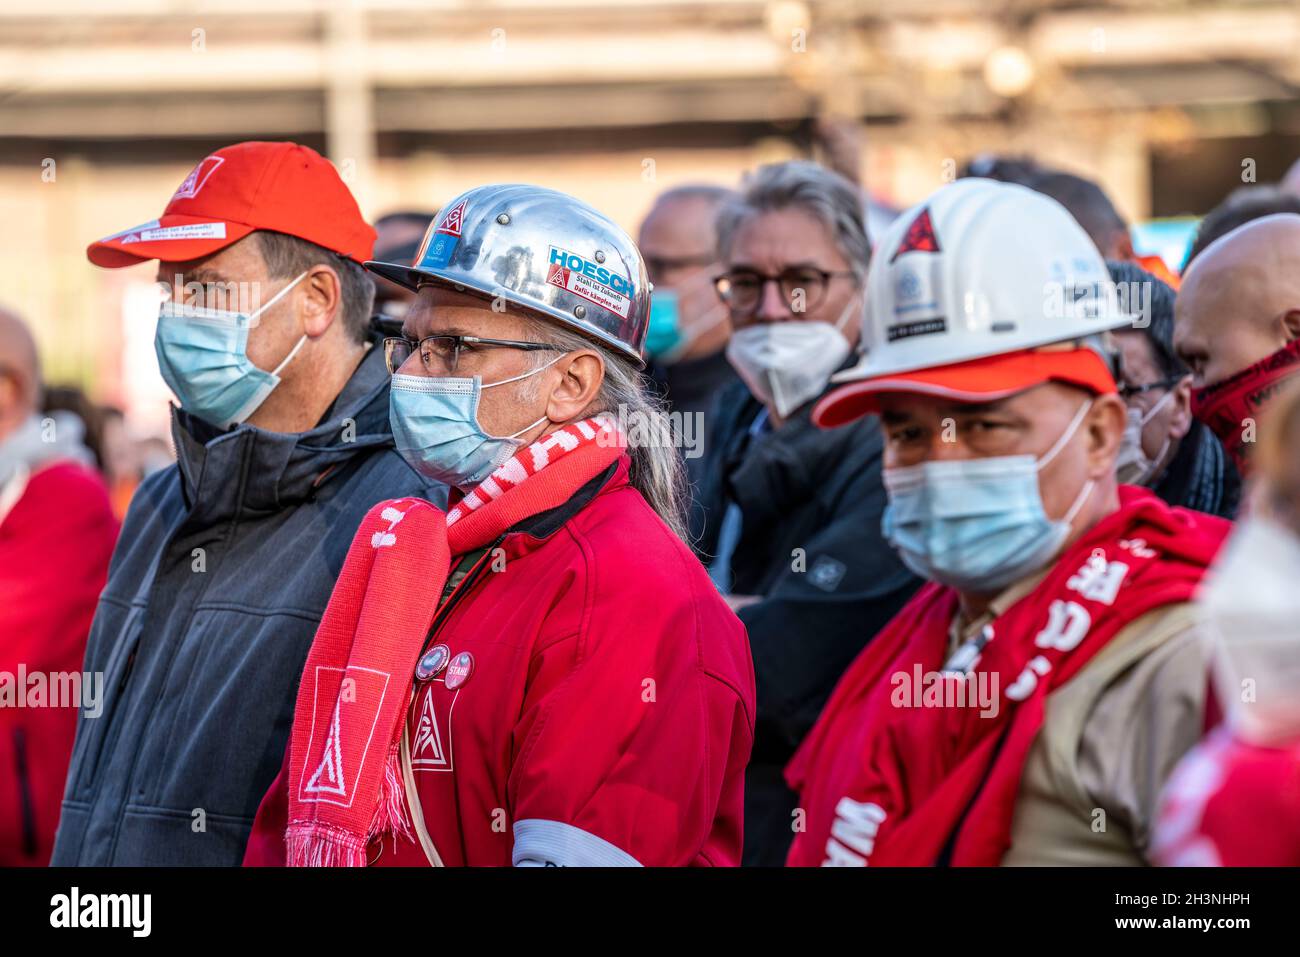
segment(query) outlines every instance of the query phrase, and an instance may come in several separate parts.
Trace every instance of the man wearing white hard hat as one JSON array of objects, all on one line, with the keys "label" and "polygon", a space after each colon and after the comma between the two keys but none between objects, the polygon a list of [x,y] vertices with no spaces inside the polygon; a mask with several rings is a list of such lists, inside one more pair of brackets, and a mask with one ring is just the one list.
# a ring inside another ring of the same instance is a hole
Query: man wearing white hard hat
[{"label": "man wearing white hard hat", "polygon": [[863,357],[813,411],[818,423],[829,428],[878,411],[885,434],[886,537],[909,566],[930,581],[852,664],[786,774],[808,817],[787,861],[795,865],[1143,864],[1160,785],[1203,730],[1207,669],[1189,601],[1229,526],[1222,519],[1167,506],[1147,490],[1118,485],[1114,468],[1127,417],[1115,383],[1116,354],[1107,332],[1126,325],[1097,249],[1059,203],[1021,187],[974,179],[947,186],[899,219],[878,249],[868,280]]}]

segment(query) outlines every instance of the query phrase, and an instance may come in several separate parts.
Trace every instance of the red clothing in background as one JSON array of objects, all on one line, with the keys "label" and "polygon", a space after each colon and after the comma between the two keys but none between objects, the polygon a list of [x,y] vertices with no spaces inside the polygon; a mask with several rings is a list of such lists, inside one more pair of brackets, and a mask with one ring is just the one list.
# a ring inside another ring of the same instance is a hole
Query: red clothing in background
[{"label": "red clothing in background", "polygon": [[[80,674],[88,632],[119,530],[104,484],[96,473],[71,461],[55,461],[25,477],[12,480],[5,490],[22,493],[0,521],[0,866],[46,865],[51,853],[76,726],[78,700],[59,708],[58,689],[80,687],[76,684],[50,680],[54,674]],[[86,688],[102,701],[102,685]],[[20,673],[29,677],[19,685]]]},{"label": "red clothing in background", "polygon": [[1163,795],[1152,850],[1153,861],[1164,866],[1300,867],[1300,741],[1272,748],[1242,742],[1222,727],[1214,731],[1180,762]]}]

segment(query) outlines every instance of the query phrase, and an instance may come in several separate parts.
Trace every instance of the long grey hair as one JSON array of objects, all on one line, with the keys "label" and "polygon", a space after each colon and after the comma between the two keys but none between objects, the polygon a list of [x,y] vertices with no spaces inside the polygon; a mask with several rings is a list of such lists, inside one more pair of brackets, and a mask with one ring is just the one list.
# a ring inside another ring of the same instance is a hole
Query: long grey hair
[{"label": "long grey hair", "polygon": [[[690,541],[686,520],[687,486],[683,459],[678,450],[676,438],[664,401],[647,389],[644,377],[629,360],[583,335],[541,320],[531,319],[531,340],[555,345],[565,351],[594,350],[604,361],[604,378],[596,400],[583,413],[583,418],[603,412],[615,416],[627,434],[629,455],[631,459],[630,482],[671,530],[684,542]],[[538,352],[538,367],[553,361],[554,353]]]}]

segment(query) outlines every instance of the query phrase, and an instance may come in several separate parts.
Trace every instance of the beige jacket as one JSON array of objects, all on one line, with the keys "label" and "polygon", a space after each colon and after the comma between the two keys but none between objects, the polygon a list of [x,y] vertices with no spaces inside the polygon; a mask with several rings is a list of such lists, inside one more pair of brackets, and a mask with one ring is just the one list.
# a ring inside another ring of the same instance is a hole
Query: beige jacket
[{"label": "beige jacket", "polygon": [[[1043,725],[1027,757],[1012,825],[1012,845],[1001,862],[1005,865],[1115,866],[1144,864],[1159,793],[1175,764],[1202,735],[1208,668],[1206,645],[1189,602],[1152,610],[1125,627],[1074,677],[1048,697]],[[987,613],[972,621],[954,620],[950,633],[950,653],[1037,586],[1045,575],[1039,573],[1008,588],[991,603]]]}]

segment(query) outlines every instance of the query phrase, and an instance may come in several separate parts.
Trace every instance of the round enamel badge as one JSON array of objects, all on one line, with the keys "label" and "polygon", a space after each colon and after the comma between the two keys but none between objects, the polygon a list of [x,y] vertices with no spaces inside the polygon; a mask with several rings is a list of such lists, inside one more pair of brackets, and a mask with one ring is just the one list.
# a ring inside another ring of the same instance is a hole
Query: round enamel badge
[{"label": "round enamel badge", "polygon": [[419,660],[416,667],[416,678],[421,681],[428,681],[440,673],[447,664],[451,656],[449,647],[445,644],[437,644],[430,648]]},{"label": "round enamel badge", "polygon": [[462,652],[452,659],[446,670],[445,685],[447,689],[452,690],[460,687],[468,681],[474,670],[474,658],[470,652]]}]

